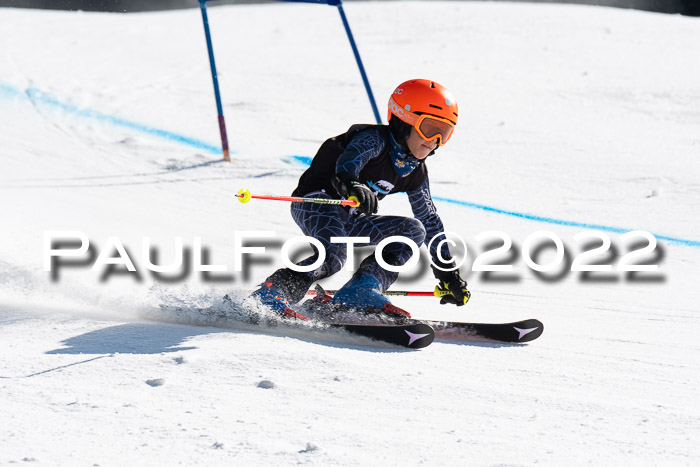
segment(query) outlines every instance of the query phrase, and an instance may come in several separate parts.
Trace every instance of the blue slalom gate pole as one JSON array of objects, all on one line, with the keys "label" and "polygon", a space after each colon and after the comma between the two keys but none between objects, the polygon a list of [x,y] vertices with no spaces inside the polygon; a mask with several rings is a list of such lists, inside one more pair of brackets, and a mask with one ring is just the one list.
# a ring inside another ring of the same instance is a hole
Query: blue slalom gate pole
[{"label": "blue slalom gate pole", "polygon": [[229,149],[224,117],[219,88],[218,79],[215,62],[213,48],[208,21],[208,18],[206,8],[206,0],[199,0],[206,39],[211,70],[218,114],[218,120],[221,138],[224,160],[230,161]]},{"label": "blue slalom gate pole", "polygon": [[301,3],[311,3],[326,4],[332,6],[337,6],[340,15],[361,75],[377,124],[382,124],[382,122],[365,70],[348,21],[342,6],[342,0],[281,0],[281,1]]},{"label": "blue slalom gate pole", "polygon": [[367,76],[360,57],[358,48],[357,47],[347,19],[342,6],[342,0],[337,0],[337,5],[334,0],[330,0],[328,5],[336,4],[348,37],[350,43],[359,69],[362,77],[363,82],[371,104],[377,124],[382,124],[382,122]]}]

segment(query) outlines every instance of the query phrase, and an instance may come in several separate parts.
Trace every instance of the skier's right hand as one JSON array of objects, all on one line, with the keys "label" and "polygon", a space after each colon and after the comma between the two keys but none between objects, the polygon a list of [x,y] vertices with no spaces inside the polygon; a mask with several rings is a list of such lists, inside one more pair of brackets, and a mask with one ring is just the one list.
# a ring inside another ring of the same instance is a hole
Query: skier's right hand
[{"label": "skier's right hand", "polygon": [[371,190],[368,186],[356,180],[341,180],[340,178],[336,178],[334,185],[341,196],[347,199],[352,197],[356,198],[360,205],[355,208],[358,213],[369,215],[376,213],[378,208],[378,201],[376,193]]}]

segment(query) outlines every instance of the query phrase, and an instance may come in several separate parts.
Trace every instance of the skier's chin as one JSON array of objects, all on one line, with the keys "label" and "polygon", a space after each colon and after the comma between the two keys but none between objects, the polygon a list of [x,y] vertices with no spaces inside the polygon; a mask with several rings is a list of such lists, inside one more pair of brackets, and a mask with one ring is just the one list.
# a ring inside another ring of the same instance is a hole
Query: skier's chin
[{"label": "skier's chin", "polygon": [[426,158],[435,148],[428,145],[422,144],[417,151],[413,154],[416,159],[422,160]]}]

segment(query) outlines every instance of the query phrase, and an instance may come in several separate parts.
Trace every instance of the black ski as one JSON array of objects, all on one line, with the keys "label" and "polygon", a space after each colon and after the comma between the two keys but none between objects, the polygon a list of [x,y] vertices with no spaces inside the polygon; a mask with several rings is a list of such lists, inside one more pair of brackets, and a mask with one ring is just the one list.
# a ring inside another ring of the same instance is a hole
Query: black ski
[{"label": "black ski", "polygon": [[[508,343],[526,343],[536,339],[542,335],[544,328],[543,323],[535,319],[531,319],[507,323],[477,323],[411,319],[409,313],[392,304],[387,304],[384,309],[378,309],[371,313],[346,310],[337,306],[329,307],[326,301],[308,301],[300,311],[311,321],[284,320],[276,324],[297,327],[309,326],[318,329],[314,323],[331,328],[341,329],[353,334],[370,338],[382,342],[413,349],[424,348],[431,344],[435,338],[461,340],[485,340]],[[230,309],[241,309],[227,297],[224,301]],[[327,296],[321,288],[322,296]],[[223,317],[229,314],[224,312]]]},{"label": "black ski", "polygon": [[[296,329],[307,329],[311,331],[322,331],[330,329],[339,329],[355,335],[366,337],[377,341],[412,349],[418,349],[426,347],[432,343],[435,338],[435,333],[431,325],[420,323],[406,323],[384,322],[374,320],[367,322],[339,322],[329,318],[328,315],[319,316],[308,315],[309,321],[287,317],[266,323],[269,329],[289,327]],[[228,318],[236,316],[236,320],[249,324],[261,324],[259,317],[250,314],[227,295],[224,299],[224,308],[206,314],[223,318]],[[305,315],[308,311],[302,310]],[[332,317],[337,319],[337,314]],[[232,311],[238,312],[232,315]]]},{"label": "black ski", "polygon": [[437,338],[470,340],[481,339],[511,343],[521,343],[533,341],[539,337],[543,332],[544,328],[543,323],[535,319],[526,320],[509,323],[474,323],[415,320],[415,322],[420,323],[427,324],[433,327]]},{"label": "black ski", "polygon": [[435,337],[435,331],[430,325],[423,323],[401,324],[394,325],[378,324],[346,324],[332,323],[328,326],[335,328],[342,329],[350,333],[366,337],[391,344],[413,349],[417,349],[426,347],[432,343]]},{"label": "black ski", "polygon": [[[535,340],[543,333],[544,328],[543,323],[535,319],[531,319],[508,323],[477,323],[422,320],[415,320],[410,318],[410,313],[388,302],[380,309],[372,310],[375,317],[381,317],[386,324],[426,324],[434,330],[435,337],[443,339],[476,340],[486,340],[509,343],[523,343]],[[317,297],[305,304],[313,310],[326,307],[331,297],[318,283],[315,288]],[[334,311],[344,310],[343,308],[335,305]]]}]

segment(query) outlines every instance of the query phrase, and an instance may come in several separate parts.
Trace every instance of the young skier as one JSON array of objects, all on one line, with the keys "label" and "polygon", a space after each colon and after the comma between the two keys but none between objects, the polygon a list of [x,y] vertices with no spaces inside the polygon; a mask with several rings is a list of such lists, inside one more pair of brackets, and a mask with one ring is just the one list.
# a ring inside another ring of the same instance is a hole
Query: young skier
[{"label": "young skier", "polygon": [[[358,207],[309,203],[291,203],[291,215],[305,235],[319,240],[326,250],[326,258],[322,265],[310,272],[298,272],[284,267],[270,275],[245,302],[256,301],[283,316],[307,319],[292,308],[301,301],[312,284],[341,270],[346,260],[346,244],[330,242],[331,237],[369,237],[372,246],[388,237],[398,235],[406,237],[420,245],[438,236],[431,246],[432,269],[439,283],[436,288],[443,304],[464,305],[470,297],[466,282],[462,280],[445,241],[439,252],[436,247],[444,237],[444,229],[431,198],[426,159],[450,139],[458,118],[457,102],[449,91],[434,81],[418,79],[404,82],[395,89],[389,100],[388,125],[354,125],[345,133],[325,141],[304,173],[292,195],[297,196],[334,199],[355,197],[359,202]],[[391,311],[389,301],[383,294],[399,275],[380,267],[373,254],[364,260],[351,278],[334,296],[331,303],[359,311],[372,312]],[[389,194],[406,191],[415,218],[376,215],[379,201]],[[409,245],[394,241],[384,248],[382,255],[388,265],[402,266],[413,255]],[[318,259],[318,251],[314,248],[315,254],[296,264],[303,266],[312,264]]]}]

